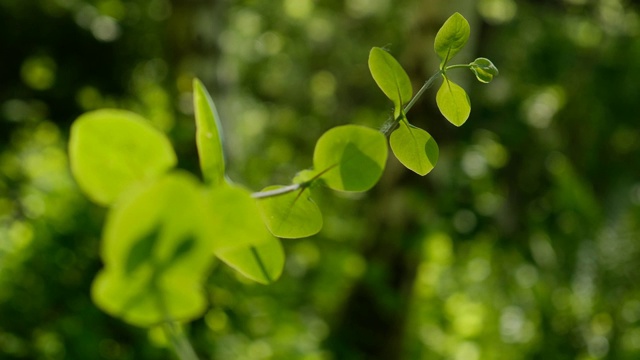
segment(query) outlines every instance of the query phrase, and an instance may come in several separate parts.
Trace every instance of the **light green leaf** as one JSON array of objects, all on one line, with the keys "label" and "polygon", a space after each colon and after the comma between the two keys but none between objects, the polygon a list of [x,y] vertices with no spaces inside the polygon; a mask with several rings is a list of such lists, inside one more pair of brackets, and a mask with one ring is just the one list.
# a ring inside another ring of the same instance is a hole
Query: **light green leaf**
[{"label": "light green leaf", "polygon": [[198,79],[193,79],[193,85],[194,93],[193,97],[196,122],[196,142],[198,150],[200,165],[203,176],[206,183],[212,186],[216,186],[224,183],[225,166],[222,142],[222,129],[219,123],[219,117],[215,105],[205,87]]},{"label": "light green leaf", "polygon": [[[317,233],[321,230],[323,224],[322,215],[318,207],[310,197],[310,191],[306,188],[280,195],[258,199],[257,202],[262,214],[263,220],[273,235],[282,238],[299,238],[311,236]],[[267,191],[282,188],[282,186],[270,186],[261,191]]]},{"label": "light green leaf", "polygon": [[78,184],[90,199],[101,205],[111,205],[119,195],[136,183],[157,178],[176,164],[176,156],[170,143],[165,135],[153,127],[143,118],[131,112],[112,109],[105,109],[85,113],[74,122],[71,128],[69,147],[71,170]]},{"label": "light green leaf", "polygon": [[92,296],[95,303],[106,312],[131,324],[141,326],[152,326],[167,320],[184,321],[196,318],[204,313],[207,303],[201,288],[213,259],[211,242],[215,235],[209,224],[208,207],[202,196],[202,189],[194,177],[186,173],[176,172],[165,176],[145,186],[138,186],[119,199],[110,210],[105,227],[101,250],[101,256],[105,266],[93,283]]},{"label": "light green leaf", "polygon": [[271,237],[268,241],[258,246],[232,249],[227,249],[218,251],[217,255],[220,259],[239,272],[248,278],[259,283],[265,284],[269,284],[277,280],[280,276],[284,267],[285,258],[283,249],[279,239]]},{"label": "light green leaf", "polygon": [[484,58],[478,58],[470,64],[470,68],[474,73],[479,81],[484,83],[488,83],[492,81],[493,77],[499,74],[497,67],[488,59]]},{"label": "light green leaf", "polygon": [[470,100],[464,89],[444,76],[444,80],[436,95],[436,99],[437,105],[440,111],[447,120],[456,126],[461,126],[469,117],[471,109]]},{"label": "light green leaf", "polygon": [[238,186],[226,184],[210,190],[206,197],[210,210],[211,215],[208,221],[214,232],[216,241],[214,251],[223,249],[244,248],[251,245],[259,245],[268,242],[272,237],[261,219],[261,213],[255,200],[251,197],[251,193],[247,190]]},{"label": "light green leaf", "polygon": [[404,119],[399,123],[399,127],[393,131],[390,137],[390,146],[395,155],[401,163],[411,170],[423,176],[430,172],[435,166],[437,162],[439,154],[439,149],[437,144],[430,134],[423,130],[413,126]]},{"label": "light green leaf", "polygon": [[407,74],[395,58],[386,51],[377,47],[373,47],[370,52],[368,62],[369,68],[373,78],[379,87],[389,99],[393,101],[397,114],[401,111],[403,105],[409,101],[413,95],[412,85]]},{"label": "light green leaf", "polygon": [[368,190],[375,185],[381,176],[385,166],[388,153],[385,136],[377,130],[357,125],[344,125],[329,130],[322,135],[316,144],[313,161],[315,170],[323,174],[320,178],[324,180],[327,185],[334,190],[359,192]]},{"label": "light green leaf", "polygon": [[470,27],[468,22],[461,14],[456,12],[450,17],[447,20],[439,30],[435,37],[434,46],[435,52],[441,60],[441,69],[443,69],[450,60],[462,49],[469,39],[470,33]]}]

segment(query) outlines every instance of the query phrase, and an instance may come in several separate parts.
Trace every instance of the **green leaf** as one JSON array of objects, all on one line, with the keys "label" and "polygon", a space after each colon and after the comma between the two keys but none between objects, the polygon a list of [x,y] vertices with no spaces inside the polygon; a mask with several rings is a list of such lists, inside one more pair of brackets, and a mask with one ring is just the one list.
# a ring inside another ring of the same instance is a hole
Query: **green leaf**
[{"label": "green leaf", "polygon": [[335,190],[360,192],[368,190],[375,185],[381,176],[385,166],[388,153],[385,136],[377,130],[357,125],[345,125],[330,129],[321,136],[315,147],[313,160],[315,171],[323,173],[321,177],[329,187]]},{"label": "green leaf", "polygon": [[198,79],[193,79],[193,85],[194,93],[193,97],[196,122],[196,142],[198,150],[200,165],[203,176],[206,183],[212,186],[216,186],[224,183],[225,166],[222,142],[221,129],[219,122],[219,117],[215,105],[205,87]]},{"label": "green leaf", "polygon": [[493,77],[499,74],[497,67],[488,59],[484,58],[477,58],[474,62],[470,63],[470,68],[474,73],[479,81],[484,83],[488,83],[492,81]]},{"label": "green leaf", "polygon": [[441,60],[441,64],[440,68],[443,69],[450,60],[462,49],[469,39],[470,33],[470,26],[466,19],[460,14],[456,12],[450,17],[445,22],[436,35],[434,43],[434,48],[436,53]]},{"label": "green leaf", "polygon": [[153,179],[158,177],[176,165],[176,156],[170,143],[165,135],[150,125],[144,118],[127,111],[111,109],[105,109],[85,113],[72,124],[69,145],[70,164],[72,172],[80,188],[95,202],[102,205],[111,205],[119,195],[136,183]]},{"label": "green leaf", "polygon": [[470,100],[464,89],[444,76],[444,80],[436,95],[437,106],[444,117],[450,122],[456,126],[461,126],[469,117],[471,109]]},{"label": "green leaf", "polygon": [[197,318],[205,311],[207,303],[201,288],[212,261],[212,240],[215,236],[214,230],[209,226],[210,219],[209,208],[202,196],[202,190],[196,179],[187,173],[177,172],[165,176],[146,186],[140,186],[119,199],[110,210],[105,227],[101,250],[101,256],[105,265],[93,283],[92,296],[95,303],[106,312],[131,324],[141,326],[152,326],[167,320],[185,321]]},{"label": "green leaf", "polygon": [[410,80],[407,74],[395,58],[386,51],[377,47],[373,47],[370,52],[368,62],[371,74],[376,83],[389,99],[393,101],[398,117],[403,105],[409,101],[413,95],[413,92]]},{"label": "green leaf", "polygon": [[[280,195],[263,198],[256,200],[261,211],[263,220],[273,235],[282,238],[299,238],[311,236],[317,233],[321,230],[323,224],[322,215],[318,207],[310,197],[310,191],[306,188]],[[282,188],[282,186],[270,186],[261,191],[267,191]]]},{"label": "green leaf", "polygon": [[241,248],[253,245],[259,245],[268,242],[272,237],[265,225],[261,219],[261,213],[255,200],[251,197],[251,193],[246,189],[233,185],[223,185],[210,190],[206,198],[209,206],[211,216],[208,220],[215,234],[216,240],[214,251],[225,249]]},{"label": "green leaf", "polygon": [[399,127],[393,131],[390,137],[390,145],[392,150],[399,161],[409,169],[423,176],[430,172],[434,168],[439,156],[439,149],[437,144],[428,132],[413,126],[404,119],[399,123]]},{"label": "green leaf", "polygon": [[250,246],[249,247],[221,250],[217,252],[217,256],[223,261],[246,277],[259,283],[268,284],[277,280],[280,276],[284,267],[285,258],[283,249],[280,240],[272,237],[268,241],[260,245],[254,247]]}]

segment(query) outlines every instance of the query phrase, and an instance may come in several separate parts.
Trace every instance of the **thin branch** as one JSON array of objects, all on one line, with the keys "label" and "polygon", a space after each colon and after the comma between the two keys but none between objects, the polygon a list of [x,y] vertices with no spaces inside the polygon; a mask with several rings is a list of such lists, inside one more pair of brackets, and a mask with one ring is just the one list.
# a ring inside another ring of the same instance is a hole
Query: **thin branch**
[{"label": "thin branch", "polygon": [[[409,111],[428,88],[430,88],[438,77],[442,74],[442,69],[430,77],[423,85],[416,94],[409,102],[404,108],[403,111],[406,115]],[[387,137],[396,126],[400,120],[400,116],[395,120],[392,115],[385,122],[379,130]]]},{"label": "thin branch", "polygon": [[301,188],[302,184],[293,184],[291,185],[271,190],[259,192],[256,192],[251,194],[252,198],[257,199],[272,197],[276,196],[281,195],[295,191]]}]

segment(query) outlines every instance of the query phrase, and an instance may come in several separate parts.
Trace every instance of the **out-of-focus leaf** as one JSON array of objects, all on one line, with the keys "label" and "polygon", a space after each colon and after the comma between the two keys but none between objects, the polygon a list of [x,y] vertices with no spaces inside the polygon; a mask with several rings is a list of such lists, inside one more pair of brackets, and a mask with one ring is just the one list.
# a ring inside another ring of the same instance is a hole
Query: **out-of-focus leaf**
[{"label": "out-of-focus leaf", "polygon": [[468,22],[461,14],[456,12],[445,22],[436,35],[434,43],[434,49],[436,53],[441,60],[441,69],[462,49],[469,39],[470,33],[470,27]]},{"label": "out-of-focus leaf", "polygon": [[128,193],[127,197],[121,198],[111,209],[106,223],[101,253],[105,266],[94,281],[92,295],[94,302],[107,313],[120,318],[131,324],[141,326],[151,326],[167,320],[185,321],[196,318],[202,314],[206,307],[206,301],[200,288],[213,259],[212,248],[213,230],[209,225],[208,207],[202,195],[202,190],[196,179],[185,173],[172,173],[144,187],[140,186]]},{"label": "out-of-focus leaf", "polygon": [[198,79],[194,79],[193,84],[193,96],[196,125],[196,142],[198,150],[200,165],[205,182],[213,186],[224,184],[225,166],[222,141],[221,127],[219,123],[219,117],[215,105],[205,87]]},{"label": "out-of-focus leaf", "polygon": [[439,153],[438,145],[429,133],[419,128],[415,127],[403,120],[399,122],[399,127],[393,131],[390,137],[390,145],[392,150],[399,161],[409,169],[423,176],[430,172],[434,167],[437,162]]},{"label": "out-of-focus leaf", "polygon": [[329,187],[335,190],[360,192],[368,190],[376,184],[382,174],[385,166],[388,153],[385,136],[377,130],[357,125],[344,125],[329,130],[322,135],[316,145],[314,152],[314,167],[316,172],[323,173],[321,177]]},{"label": "out-of-focus leaf", "polygon": [[90,112],[82,115],[72,124],[69,146],[71,169],[74,176],[81,189],[95,202],[102,205],[110,205],[128,188],[138,182],[157,178],[176,164],[176,156],[170,143],[164,134],[154,128],[142,117],[127,111],[111,109],[105,109]]},{"label": "out-of-focus leaf", "polygon": [[[280,195],[259,199],[257,201],[265,223],[273,235],[282,238],[299,238],[311,236],[317,233],[321,230],[323,224],[322,215],[318,207],[310,197],[310,192],[307,188]],[[270,186],[261,191],[267,191],[282,188],[282,186]]]},{"label": "out-of-focus leaf", "polygon": [[279,239],[270,236],[268,241],[256,246],[249,246],[241,248],[219,250],[216,255],[227,264],[248,278],[259,283],[268,284],[277,280],[280,276],[284,267],[285,257],[283,248]]},{"label": "out-of-focus leaf", "polygon": [[400,115],[400,111],[402,110],[402,106],[410,100],[413,94],[412,86],[409,77],[402,67],[395,58],[386,51],[377,47],[373,47],[370,52],[368,62],[371,74],[376,83],[389,99],[393,101],[395,107],[396,117]]},{"label": "out-of-focus leaf", "polygon": [[443,116],[450,122],[456,126],[461,126],[469,117],[471,109],[470,101],[468,96],[464,89],[444,76],[444,80],[436,95],[436,102],[439,109]]},{"label": "out-of-focus leaf", "polygon": [[251,193],[247,190],[238,186],[225,184],[209,191],[207,198],[208,202],[210,217],[208,221],[213,230],[216,239],[214,252],[221,249],[243,248],[248,246],[257,245],[268,242],[272,237],[261,219],[261,213],[255,200],[251,197]]}]

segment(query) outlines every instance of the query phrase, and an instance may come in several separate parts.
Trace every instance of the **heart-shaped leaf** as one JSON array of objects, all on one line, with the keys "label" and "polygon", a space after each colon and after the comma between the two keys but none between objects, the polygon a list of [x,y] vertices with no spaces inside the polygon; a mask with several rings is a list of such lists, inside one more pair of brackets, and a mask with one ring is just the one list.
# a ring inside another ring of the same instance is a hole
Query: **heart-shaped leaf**
[{"label": "heart-shaped leaf", "polygon": [[200,165],[205,182],[212,186],[216,186],[225,182],[225,166],[222,142],[221,139],[221,127],[219,123],[219,117],[215,105],[205,87],[198,79],[194,79],[193,84],[193,96],[196,125],[196,142],[198,150]]},{"label": "heart-shaped leaf", "polygon": [[106,109],[84,113],[72,124],[69,145],[71,170],[78,184],[90,199],[101,205],[111,205],[119,195],[136,183],[157,178],[176,165],[176,156],[170,143],[166,136],[137,114],[127,111],[111,109]]},{"label": "heart-shaped leaf", "polygon": [[403,105],[409,101],[413,95],[412,85],[407,74],[395,58],[386,51],[377,47],[373,47],[370,52],[368,62],[369,68],[373,78],[379,87],[394,104],[397,118]]},{"label": "heart-shaped leaf", "polygon": [[209,209],[202,196],[202,190],[196,179],[187,173],[177,172],[165,176],[147,185],[137,187],[119,199],[109,212],[102,241],[101,254],[105,266],[93,283],[92,296],[95,303],[106,312],[131,324],[141,326],[152,326],[168,320],[183,321],[194,319],[206,310],[206,300],[201,287],[212,261],[212,240],[215,234],[209,224]]},{"label": "heart-shaped leaf", "polygon": [[457,12],[447,19],[436,35],[434,43],[434,49],[436,53],[441,60],[441,64],[440,68],[443,69],[450,60],[462,49],[469,39],[470,33],[470,27],[468,22],[461,14]]},{"label": "heart-shaped leaf", "polygon": [[437,144],[430,134],[423,130],[413,126],[404,119],[399,123],[398,128],[392,132],[389,140],[391,148],[398,160],[409,169],[423,176],[430,172],[438,161],[439,149]]},{"label": "heart-shaped leaf", "polygon": [[436,95],[436,102],[440,111],[447,120],[456,126],[461,126],[469,117],[471,109],[470,100],[465,90],[445,76],[444,75],[444,80]]},{"label": "heart-shaped leaf", "polygon": [[322,135],[316,144],[313,160],[315,171],[322,173],[321,177],[329,187],[335,190],[359,192],[368,190],[375,185],[381,176],[385,166],[388,153],[385,136],[377,130],[357,125],[345,125],[330,129]]},{"label": "heart-shaped leaf", "polygon": [[[310,197],[310,193],[309,189],[305,188],[299,190],[275,196],[263,198],[256,200],[261,211],[263,220],[273,235],[282,238],[299,238],[311,236],[317,233],[321,230],[323,224],[322,215],[318,207]],[[262,190],[263,192],[282,188],[282,186],[271,186]]]}]

